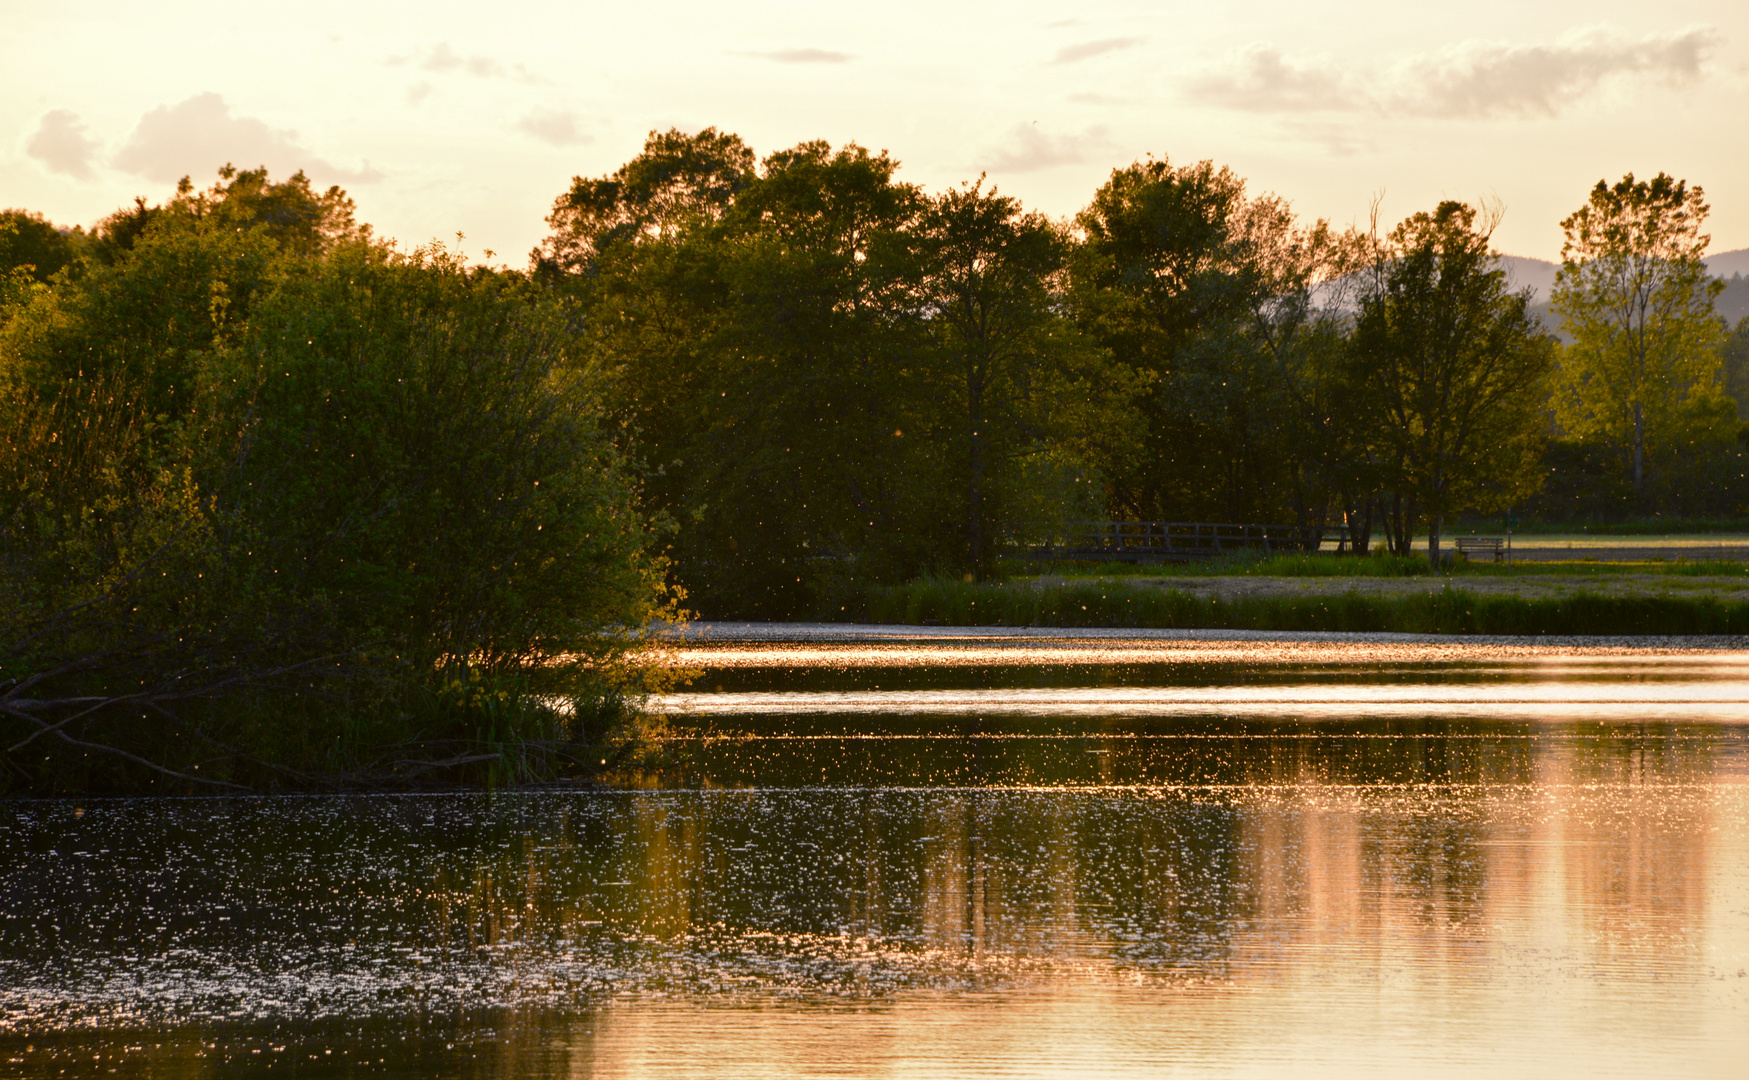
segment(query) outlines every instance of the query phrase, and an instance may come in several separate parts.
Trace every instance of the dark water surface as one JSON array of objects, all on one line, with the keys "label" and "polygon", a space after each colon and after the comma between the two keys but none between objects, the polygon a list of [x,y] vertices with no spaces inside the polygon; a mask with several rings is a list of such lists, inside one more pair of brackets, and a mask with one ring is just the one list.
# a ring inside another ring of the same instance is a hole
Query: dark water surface
[{"label": "dark water surface", "polygon": [[0,803],[0,1076],[884,1076],[1744,1076],[1749,1055],[1749,654],[1323,642],[1175,642],[1140,641],[695,644],[680,658],[706,668],[693,693],[669,701],[683,775],[646,790],[410,796]]}]

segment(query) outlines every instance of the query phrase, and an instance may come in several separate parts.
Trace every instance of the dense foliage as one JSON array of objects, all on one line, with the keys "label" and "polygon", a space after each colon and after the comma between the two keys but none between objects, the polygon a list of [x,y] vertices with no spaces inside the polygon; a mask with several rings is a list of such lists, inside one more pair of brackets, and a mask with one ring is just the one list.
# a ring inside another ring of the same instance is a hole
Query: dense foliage
[{"label": "dense foliage", "polygon": [[1326,514],[1340,433],[1326,415],[1335,376],[1335,290],[1312,294],[1358,264],[1359,238],[1298,226],[1279,199],[1248,200],[1231,174],[1152,163],[1119,174],[1078,226],[1049,221],[977,182],[931,196],[895,180],[896,162],[858,148],[807,143],[760,161],[733,135],[653,135],[643,154],[610,178],[576,181],[549,219],[555,231],[536,259],[543,277],[577,300],[604,366],[614,372],[639,458],[652,470],[648,492],[676,520],[675,567],[695,603],[708,614],[774,615],[847,610],[871,581],[901,580],[930,570],[986,574],[999,547],[1111,513],[1243,518],[1293,512],[1309,522]]},{"label": "dense foliage", "polygon": [[[183,191],[105,258],[91,258],[17,298],[0,333],[3,447],[0,516],[0,688],[11,780],[30,788],[130,786],[153,774],[177,782],[256,783],[277,772],[381,772],[497,753],[480,747],[511,737],[561,742],[577,711],[539,707],[537,689],[594,699],[635,688],[626,649],[663,606],[662,573],[627,470],[604,422],[601,379],[577,348],[572,311],[521,276],[469,267],[442,249],[400,253],[355,228],[345,198],[243,172],[207,192]],[[521,722],[517,732],[487,730],[498,720]]]},{"label": "dense foliage", "polygon": [[[649,470],[648,497],[675,522],[675,576],[710,616],[810,616],[852,611],[870,585],[927,575],[986,577],[1004,546],[1059,535],[1068,523],[1112,518],[1287,523],[1310,532],[1344,523],[1362,551],[1380,528],[1400,552],[1418,531],[1515,508],[1558,518],[1688,512],[1735,514],[1749,497],[1734,420],[1723,418],[1720,354],[1710,323],[1681,346],[1683,415],[1706,417],[1660,436],[1657,461],[1705,484],[1637,483],[1631,454],[1606,463],[1616,430],[1587,427],[1566,404],[1574,399],[1589,337],[1563,350],[1507,281],[1489,237],[1499,214],[1449,201],[1380,235],[1299,221],[1280,197],[1250,194],[1231,170],[1150,159],[1116,170],[1074,222],[1050,222],[979,182],[931,195],[897,180],[897,162],[856,147],[809,143],[759,159],[739,138],[715,130],[653,134],[640,155],[610,177],[577,180],[555,205],[535,273],[578,304],[593,353],[612,375],[633,455]],[[1562,273],[1569,308],[1579,277],[1614,249],[1599,238]]]}]

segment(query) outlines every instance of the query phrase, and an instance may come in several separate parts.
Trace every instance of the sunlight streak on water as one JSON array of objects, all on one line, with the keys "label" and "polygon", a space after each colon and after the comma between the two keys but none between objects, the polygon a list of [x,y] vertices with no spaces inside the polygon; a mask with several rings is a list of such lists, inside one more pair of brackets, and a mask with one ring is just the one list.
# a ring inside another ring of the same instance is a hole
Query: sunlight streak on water
[{"label": "sunlight streak on water", "polygon": [[1723,678],[1740,678],[1749,672],[1749,652],[1735,650],[1653,649],[1627,646],[1535,644],[1534,640],[1446,639],[1433,642],[1364,640],[1336,641],[1308,638],[1304,640],[1187,640],[1178,638],[1042,637],[986,638],[959,635],[939,641],[885,641],[727,642],[707,645],[680,644],[671,653],[676,666],[724,669],[743,667],[946,667],[973,666],[1187,664],[1327,664],[1347,666],[1431,663],[1508,664],[1521,671],[1619,671],[1673,667],[1701,671]]},{"label": "sunlight streak on water", "polygon": [[1679,682],[1644,684],[1549,683],[1539,684],[1317,685],[1207,688],[1151,687],[1008,688],[978,690],[725,693],[668,695],[654,700],[655,707],[695,715],[792,713],[1011,714],[1158,716],[1197,715],[1280,717],[1429,716],[1617,720],[1683,719],[1734,722],[1749,721],[1749,705],[1739,682]]}]

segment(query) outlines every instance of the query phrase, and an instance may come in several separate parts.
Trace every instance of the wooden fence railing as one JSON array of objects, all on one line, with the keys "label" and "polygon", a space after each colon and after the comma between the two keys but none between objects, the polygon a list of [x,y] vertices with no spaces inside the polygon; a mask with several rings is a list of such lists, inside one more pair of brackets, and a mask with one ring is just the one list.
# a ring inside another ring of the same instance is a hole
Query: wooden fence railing
[{"label": "wooden fence railing", "polygon": [[1298,526],[1189,522],[1109,521],[1074,523],[1054,530],[1046,540],[1016,544],[1027,557],[1050,559],[1077,559],[1139,562],[1156,561],[1184,561],[1240,551],[1279,552],[1310,552],[1324,549],[1350,551],[1350,538],[1346,525],[1304,528]]}]

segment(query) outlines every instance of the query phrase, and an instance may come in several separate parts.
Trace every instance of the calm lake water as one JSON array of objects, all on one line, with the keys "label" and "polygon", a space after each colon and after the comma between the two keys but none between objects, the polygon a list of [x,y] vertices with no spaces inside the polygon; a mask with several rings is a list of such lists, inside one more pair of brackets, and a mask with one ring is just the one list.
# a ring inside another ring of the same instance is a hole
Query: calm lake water
[{"label": "calm lake water", "polygon": [[1318,639],[901,636],[689,644],[679,654],[705,675],[670,701],[678,772],[650,789],[446,795],[0,803],[0,1076],[933,1076],[1743,1076],[1749,1056],[1749,654]]}]

